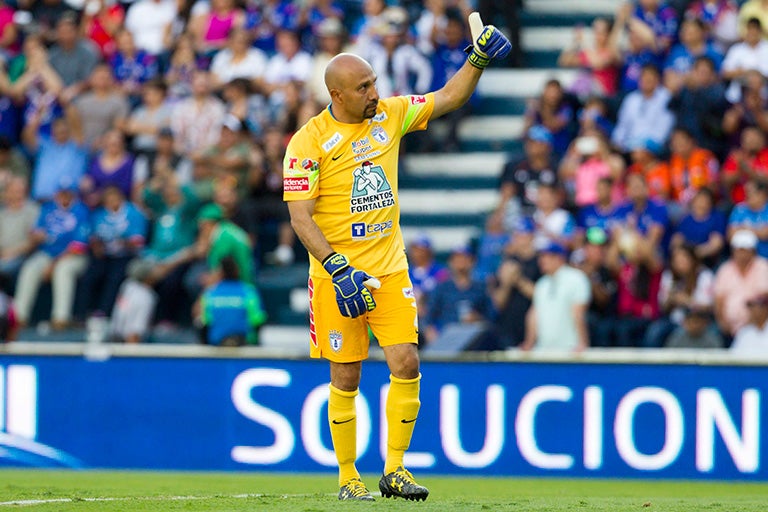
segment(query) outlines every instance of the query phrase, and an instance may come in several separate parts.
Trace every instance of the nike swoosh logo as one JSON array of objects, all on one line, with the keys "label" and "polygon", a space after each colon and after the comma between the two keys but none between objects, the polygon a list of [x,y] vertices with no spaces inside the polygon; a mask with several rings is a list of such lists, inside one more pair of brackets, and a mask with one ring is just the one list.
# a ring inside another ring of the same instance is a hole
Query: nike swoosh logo
[{"label": "nike swoosh logo", "polygon": [[417,418],[415,418],[410,420],[402,419],[401,418],[401,423],[406,424],[415,422]]},{"label": "nike swoosh logo", "polygon": [[349,422],[356,418],[352,418],[342,421],[332,420],[332,423],[338,425],[344,424]]},{"label": "nike swoosh logo", "polygon": [[343,156],[343,152],[342,154],[340,154],[336,156],[331,158],[332,161],[335,161],[342,156]]}]

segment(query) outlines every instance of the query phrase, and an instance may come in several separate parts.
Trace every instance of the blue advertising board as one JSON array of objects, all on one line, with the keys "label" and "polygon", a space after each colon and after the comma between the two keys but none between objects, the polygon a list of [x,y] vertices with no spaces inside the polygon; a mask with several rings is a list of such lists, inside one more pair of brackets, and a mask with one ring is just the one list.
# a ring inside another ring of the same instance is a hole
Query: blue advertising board
[{"label": "blue advertising board", "polygon": [[[406,464],[420,473],[594,477],[630,477],[765,480],[766,430],[762,425],[767,411],[763,396],[768,378],[768,367],[744,367],[650,364],[596,364],[508,362],[425,362],[422,366],[421,410]],[[22,466],[226,470],[334,471],[335,463],[327,422],[328,364],[316,361],[117,357],[99,363],[73,356],[0,356],[0,464]],[[381,471],[386,429],[383,411],[389,373],[384,362],[366,362],[358,405],[358,468],[366,473]]]}]

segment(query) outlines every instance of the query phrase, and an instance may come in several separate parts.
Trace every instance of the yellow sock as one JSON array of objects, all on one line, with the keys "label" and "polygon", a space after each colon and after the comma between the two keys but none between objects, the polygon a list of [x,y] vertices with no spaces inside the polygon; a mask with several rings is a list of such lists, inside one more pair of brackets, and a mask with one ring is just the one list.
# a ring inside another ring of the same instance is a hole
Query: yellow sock
[{"label": "yellow sock", "polygon": [[359,478],[359,474],[355,466],[356,454],[356,417],[355,398],[358,394],[358,390],[352,391],[343,391],[329,384],[330,392],[328,407],[328,416],[333,445],[339,466],[339,485],[341,486],[353,478]]},{"label": "yellow sock", "polygon": [[403,464],[404,453],[409,447],[420,405],[419,396],[421,374],[416,379],[400,379],[390,375],[391,382],[386,403],[386,410],[388,429],[387,452],[384,470],[384,474],[388,474]]}]

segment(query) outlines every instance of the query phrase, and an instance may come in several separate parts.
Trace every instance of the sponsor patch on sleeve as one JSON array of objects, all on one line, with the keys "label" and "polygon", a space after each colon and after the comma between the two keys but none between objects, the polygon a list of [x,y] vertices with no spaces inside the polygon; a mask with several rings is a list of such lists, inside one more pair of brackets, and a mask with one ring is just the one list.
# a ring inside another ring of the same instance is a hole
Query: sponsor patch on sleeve
[{"label": "sponsor patch on sleeve", "polygon": [[425,104],[426,100],[425,96],[421,95],[412,95],[408,98],[410,98],[410,102],[412,105],[416,105]]},{"label": "sponsor patch on sleeve", "polygon": [[301,192],[309,190],[309,177],[285,177],[283,180],[283,188],[285,192]]}]

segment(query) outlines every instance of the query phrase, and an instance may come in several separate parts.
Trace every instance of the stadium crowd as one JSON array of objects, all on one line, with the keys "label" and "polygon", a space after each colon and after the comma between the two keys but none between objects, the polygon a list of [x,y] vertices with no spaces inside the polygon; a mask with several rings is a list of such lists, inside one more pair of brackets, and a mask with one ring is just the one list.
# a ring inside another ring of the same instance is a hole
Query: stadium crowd
[{"label": "stadium crowd", "polygon": [[[524,157],[509,160],[500,176],[500,199],[474,252],[459,246],[449,257],[447,269],[431,259],[429,240],[417,239],[410,247],[418,276],[427,343],[458,343],[465,348],[579,351],[589,347],[624,347],[731,348],[745,353],[766,352],[768,341],[768,152],[766,137],[768,126],[768,1],[697,0],[689,1],[638,0],[620,4],[613,19],[595,18],[589,38],[582,27],[576,27],[572,45],[561,52],[558,65],[579,69],[573,83],[550,80],[525,113]],[[485,327],[460,332],[447,327],[458,323]]]},{"label": "stadium crowd", "polygon": [[[151,327],[196,323],[211,344],[257,343],[254,330],[266,320],[257,289],[259,267],[288,265],[305,257],[293,234],[282,198],[282,163],[289,136],[329,102],[322,71],[331,57],[343,50],[358,52],[374,65],[380,95],[419,94],[439,88],[464,63],[468,36],[465,17],[476,5],[468,0],[387,1],[383,0],[196,0],[20,0],[0,4],[0,269],[5,293],[0,303],[18,327],[49,317],[52,330],[61,331],[90,319],[111,317],[115,339],[140,342]],[[638,0],[621,4],[613,19],[595,19],[590,37],[577,27],[572,45],[560,54],[559,65],[581,70],[573,84],[550,80],[525,114],[524,158],[510,160],[500,172],[499,201],[477,243],[457,247],[444,263],[436,260],[427,236],[408,241],[412,277],[419,300],[424,347],[436,347],[458,332],[468,348],[581,350],[589,346],[728,347],[764,350],[768,340],[768,40],[768,1],[697,0],[687,1]],[[448,118],[447,139],[436,145],[428,133],[411,135],[407,151],[452,151],[460,149],[457,127],[473,102]],[[51,312],[35,312],[38,292],[47,280],[51,283]],[[517,2],[480,1],[493,10],[501,3],[514,26]],[[226,316],[236,302],[242,314]]]},{"label": "stadium crowd", "polygon": [[[23,0],[0,4],[0,190],[3,200],[0,215],[0,259],[6,324],[22,328],[37,321],[57,333],[94,319],[111,318],[116,339],[139,342],[151,327],[197,324],[212,344],[258,342],[253,330],[266,320],[256,277],[259,266],[287,266],[304,257],[292,231],[282,196],[282,170],[286,144],[294,131],[329,102],[322,74],[329,59],[345,48],[364,55],[376,67],[382,96],[425,92],[439,87],[464,63],[467,40],[465,21],[471,5],[465,1],[404,2],[403,6],[388,6],[385,0],[338,2],[327,0],[197,0],[136,0],[128,3],[111,0]],[[50,281],[51,311],[40,311],[39,290]],[[221,332],[220,323],[235,303],[243,313],[226,321],[232,332]],[[427,146],[432,143],[423,137],[416,144]]]}]

